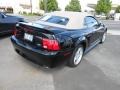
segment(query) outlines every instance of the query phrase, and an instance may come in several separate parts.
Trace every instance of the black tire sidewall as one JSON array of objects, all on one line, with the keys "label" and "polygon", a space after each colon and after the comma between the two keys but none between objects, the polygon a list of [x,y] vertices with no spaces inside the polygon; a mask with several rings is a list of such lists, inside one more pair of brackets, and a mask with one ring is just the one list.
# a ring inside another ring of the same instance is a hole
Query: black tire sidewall
[{"label": "black tire sidewall", "polygon": [[108,32],[104,32],[100,41],[101,44],[104,43],[105,40],[103,41],[104,34],[105,34],[105,38],[106,38],[106,33]]},{"label": "black tire sidewall", "polygon": [[[74,64],[74,58],[77,51],[79,48],[82,48],[84,50],[84,49],[82,45],[79,45],[78,47],[75,48],[75,50],[73,52],[72,56],[70,58],[68,62],[68,65],[69,67],[75,67],[78,66],[81,63],[82,60],[78,64]],[[84,51],[83,51],[84,54]],[[82,55],[83,56],[83,55]],[[81,59],[82,59],[82,58]]]}]

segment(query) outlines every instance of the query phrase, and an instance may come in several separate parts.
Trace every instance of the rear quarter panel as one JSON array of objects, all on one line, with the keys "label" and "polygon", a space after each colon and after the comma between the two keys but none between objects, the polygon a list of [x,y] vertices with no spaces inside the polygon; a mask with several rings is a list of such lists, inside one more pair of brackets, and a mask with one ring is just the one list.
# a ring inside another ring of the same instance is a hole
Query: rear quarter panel
[{"label": "rear quarter panel", "polygon": [[[85,34],[84,30],[67,30],[59,34],[55,35],[58,39],[59,43],[60,41],[60,45],[61,45],[63,50],[73,49],[80,44],[84,42],[87,43],[86,40]],[[86,46],[85,45],[85,47],[86,47]]]}]

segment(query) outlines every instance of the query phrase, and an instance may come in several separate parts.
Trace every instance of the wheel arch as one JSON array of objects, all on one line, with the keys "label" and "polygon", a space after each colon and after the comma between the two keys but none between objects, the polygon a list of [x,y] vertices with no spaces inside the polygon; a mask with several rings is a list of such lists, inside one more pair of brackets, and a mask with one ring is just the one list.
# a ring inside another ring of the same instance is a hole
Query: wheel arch
[{"label": "wheel arch", "polygon": [[88,41],[87,41],[86,37],[83,36],[83,37],[78,38],[78,39],[75,44],[75,47],[79,47],[77,46],[82,45],[84,49],[84,51],[85,51],[88,45]]},{"label": "wheel arch", "polygon": [[105,32],[109,31],[108,30],[108,28],[105,28]]}]

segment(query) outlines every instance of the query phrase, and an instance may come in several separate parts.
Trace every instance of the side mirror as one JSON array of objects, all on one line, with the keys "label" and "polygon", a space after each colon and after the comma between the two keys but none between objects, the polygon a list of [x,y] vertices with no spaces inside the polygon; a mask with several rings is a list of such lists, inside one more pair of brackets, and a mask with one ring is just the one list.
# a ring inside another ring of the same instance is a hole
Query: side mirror
[{"label": "side mirror", "polygon": [[105,25],[101,22],[99,22],[99,26],[103,26]]},{"label": "side mirror", "polygon": [[4,14],[3,16],[2,14],[2,18],[5,18]]},{"label": "side mirror", "polygon": [[2,17],[3,19],[7,17],[5,14],[2,14]]}]

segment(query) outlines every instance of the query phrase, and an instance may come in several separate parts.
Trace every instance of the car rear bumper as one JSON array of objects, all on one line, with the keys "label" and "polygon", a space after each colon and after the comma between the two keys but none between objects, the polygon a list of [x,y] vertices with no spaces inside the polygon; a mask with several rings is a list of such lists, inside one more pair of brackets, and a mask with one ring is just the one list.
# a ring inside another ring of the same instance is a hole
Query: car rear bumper
[{"label": "car rear bumper", "polygon": [[70,56],[70,53],[69,55],[65,55],[66,52],[56,52],[48,53],[50,52],[46,53],[41,52],[43,51],[38,51],[23,45],[19,43],[19,41],[13,36],[12,35],[11,40],[12,42],[14,47],[17,52],[18,53],[23,55],[27,57],[28,59],[29,60],[30,60],[42,66],[53,67],[55,67],[63,63],[65,63],[66,60],[67,62],[68,56]]}]

